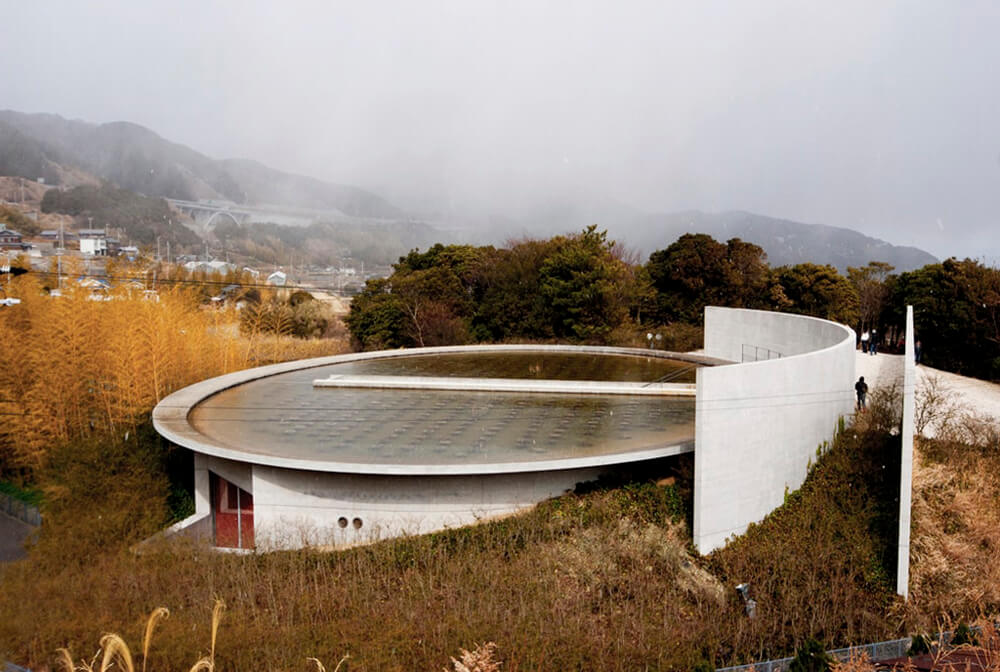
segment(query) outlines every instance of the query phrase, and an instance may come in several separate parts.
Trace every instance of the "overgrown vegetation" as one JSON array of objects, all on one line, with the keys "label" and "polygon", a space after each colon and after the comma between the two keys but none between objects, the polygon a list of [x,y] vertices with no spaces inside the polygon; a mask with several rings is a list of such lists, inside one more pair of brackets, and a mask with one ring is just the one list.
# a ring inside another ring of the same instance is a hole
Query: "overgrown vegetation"
[{"label": "overgrown vegetation", "polygon": [[0,425],[0,477],[30,484],[55,449],[80,441],[95,441],[90,457],[98,461],[100,446],[132,441],[146,424],[153,406],[169,393],[191,383],[234,370],[285,359],[334,353],[342,348],[342,340],[293,340],[252,330],[239,335],[236,309],[203,307],[199,288],[177,285],[164,287],[153,297],[127,283],[117,283],[108,300],[93,301],[89,291],[75,286],[64,288],[61,297],[47,296],[33,273],[12,279],[10,294],[22,299],[18,307],[0,311],[0,411],[5,419]]},{"label": "overgrown vegetation", "polygon": [[38,234],[41,229],[35,221],[25,215],[17,208],[6,205],[0,205],[0,225],[6,228],[15,230],[25,236],[30,236]]},{"label": "overgrown vegetation", "polygon": [[[335,662],[349,651],[354,669],[439,669],[452,653],[475,642],[497,642],[490,655],[507,669],[687,669],[786,656],[814,638],[822,647],[875,640],[1000,611],[994,559],[1000,519],[996,428],[975,418],[947,417],[952,432],[922,445],[915,475],[912,600],[905,608],[893,599],[898,471],[898,412],[893,393],[874,394],[864,421],[821,448],[806,483],[769,517],[706,559],[689,549],[690,461],[676,463],[673,485],[653,484],[663,473],[645,473],[623,483],[593,484],[520,515],[472,527],[332,553],[310,550],[241,556],[215,553],[201,546],[146,546],[138,556],[128,549],[185,512],[171,475],[186,453],[169,450],[150,429],[147,418],[155,402],[182,385],[242,367],[334,351],[337,343],[282,337],[296,310],[313,309],[307,296],[257,297],[241,321],[232,307],[206,308],[204,289],[162,288],[155,302],[124,283],[102,302],[75,288],[51,298],[29,273],[11,281],[23,304],[0,313],[0,410],[9,421],[0,426],[0,468],[8,479],[43,487],[45,522],[27,560],[0,568],[0,651],[34,667],[53,663],[60,647],[84,652],[109,629],[139,642],[147,613],[166,605],[175,616],[158,624],[156,669],[180,669],[205,651],[192,649],[191,623],[208,622],[207,597],[219,596],[229,604],[229,646],[212,663],[224,669],[283,669],[311,657]],[[631,340],[654,324],[679,345],[697,338],[699,326],[681,318],[714,287],[662,284],[593,228],[575,236],[515,243],[503,249],[443,245],[402,257],[392,278],[370,283],[351,318],[359,345],[367,347],[531,338],[605,342]],[[695,276],[706,269],[690,251],[715,250],[723,286],[719,301],[759,307],[776,300],[787,309],[880,311],[844,298],[885,268],[839,281],[821,267],[768,270],[761,254],[736,240],[723,245],[687,239],[657,263]],[[733,588],[749,582],[757,613],[749,619]],[[302,334],[322,331],[310,317]]]},{"label": "overgrown vegetation", "polygon": [[932,631],[940,626],[940,621],[954,622],[974,620],[979,609],[985,614],[1000,613],[1000,565],[995,560],[1000,545],[1000,443],[995,422],[980,423],[974,416],[953,424],[936,438],[921,440],[914,456],[913,528],[912,537],[911,612],[922,630]]},{"label": "overgrown vegetation", "polygon": [[267,301],[255,300],[247,300],[239,315],[240,332],[252,338],[254,334],[272,334],[282,336],[294,336],[300,338],[323,338],[343,335],[342,326],[330,307],[317,300],[307,292],[301,290],[292,293],[285,301],[276,296]]},{"label": "overgrown vegetation", "polygon": [[[309,550],[244,556],[216,553],[197,545],[146,546],[140,556],[127,551],[128,544],[156,530],[167,515],[162,451],[141,428],[138,437],[104,449],[84,438],[53,453],[49,462],[65,496],[46,510],[46,523],[28,560],[0,570],[0,615],[18,614],[18,618],[0,618],[0,649],[33,666],[52,660],[59,646],[84,652],[108,629],[139,642],[146,616],[157,606],[168,606],[173,616],[157,626],[156,669],[180,669],[205,650],[191,643],[191,625],[209,620],[205,596],[217,596],[227,601],[226,647],[216,653],[219,669],[285,669],[308,657],[336,661],[349,652],[351,670],[440,669],[451,653],[478,641],[494,641],[505,670],[592,669],[685,669],[787,655],[812,635],[825,645],[880,639],[895,633],[891,581],[895,540],[891,516],[898,473],[886,456],[893,444],[882,432],[846,431],[817,462],[802,490],[790,496],[786,504],[729,546],[702,560],[689,549],[690,460],[670,463],[620,482],[606,481],[544,503],[527,513],[476,526],[331,553]],[[748,619],[733,587],[747,581],[758,604],[756,619]],[[653,479],[671,473],[676,480],[653,484]]]},{"label": "overgrown vegetation", "polygon": [[[893,603],[899,478],[899,441],[880,429],[862,427],[845,431],[826,454],[818,449],[819,459],[802,488],[788,496],[784,505],[711,557],[711,569],[730,586],[748,582],[757,605],[757,617],[737,624],[736,632],[717,644],[724,657],[741,657],[745,662],[767,659],[800,647],[810,635],[826,646],[883,639],[893,632],[887,617]],[[868,415],[879,413],[874,407]]]},{"label": "overgrown vegetation", "polygon": [[0,480],[0,493],[7,496],[33,506],[38,506],[42,500],[42,495],[41,491],[35,488],[25,488],[11,482]]},{"label": "overgrown vegetation", "polygon": [[392,221],[357,223],[317,221],[307,226],[288,226],[271,223],[238,224],[226,218],[217,224],[212,234],[227,251],[269,263],[284,265],[338,265],[345,262],[356,265],[362,262],[375,265],[387,264],[414,247],[428,244],[432,239],[433,229],[422,223]]}]

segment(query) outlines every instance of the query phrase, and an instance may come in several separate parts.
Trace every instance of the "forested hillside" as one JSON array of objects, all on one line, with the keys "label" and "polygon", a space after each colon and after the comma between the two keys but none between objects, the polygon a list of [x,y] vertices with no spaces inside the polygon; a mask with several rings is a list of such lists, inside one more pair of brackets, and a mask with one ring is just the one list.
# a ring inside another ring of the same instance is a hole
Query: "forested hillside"
[{"label": "forested hillside", "polygon": [[398,259],[391,277],[370,280],[362,293],[354,299],[347,322],[357,348],[368,349],[501,341],[540,340],[645,345],[644,334],[654,331],[664,336],[663,346],[672,349],[694,348],[704,306],[714,305],[784,311],[816,316],[847,324],[859,332],[875,328],[884,348],[895,349],[901,337],[905,305],[913,305],[926,364],[987,379],[1000,379],[1000,271],[972,260],[949,260],[897,275],[891,265],[880,261],[849,269],[845,277],[832,266],[809,263],[771,267],[761,247],[735,238],[722,243],[705,234],[685,234],[664,249],[654,252],[646,264],[639,264],[594,226],[581,233],[542,240],[522,240],[501,248],[435,244],[424,252],[414,251]]},{"label": "forested hillside", "polygon": [[66,191],[51,189],[46,192],[41,201],[42,212],[67,214],[75,217],[77,228],[98,227],[124,231],[135,245],[155,246],[159,237],[164,245],[169,241],[174,245],[177,252],[196,246],[202,241],[195,233],[180,223],[170,221],[176,217],[164,199],[142,196],[106,183],[99,187],[81,186]]},{"label": "forested hillside", "polygon": [[251,161],[213,159],[183,145],[167,141],[148,129],[133,123],[117,122],[97,125],[48,114],[27,114],[6,110],[0,112],[0,174],[22,176],[32,180],[43,176],[49,184],[60,184],[58,164],[83,170],[126,189],[150,196],[188,200],[211,199],[251,204],[265,203],[343,212],[357,217],[392,218],[401,215],[396,208],[378,196],[353,186],[332,184],[275,170]]}]

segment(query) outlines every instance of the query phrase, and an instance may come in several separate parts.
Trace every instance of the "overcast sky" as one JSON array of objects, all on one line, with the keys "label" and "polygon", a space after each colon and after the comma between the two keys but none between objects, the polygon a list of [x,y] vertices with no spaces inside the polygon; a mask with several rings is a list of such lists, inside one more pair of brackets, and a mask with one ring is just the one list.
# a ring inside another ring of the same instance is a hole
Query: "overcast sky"
[{"label": "overcast sky", "polygon": [[649,211],[733,209],[852,228],[897,244],[920,246],[938,256],[1000,258],[1000,2],[992,0],[877,2],[749,2],[431,1],[283,2],[4,0],[0,31],[0,108],[52,113],[93,122],[128,120],[217,158],[249,157],[285,170],[370,188],[406,208],[510,211],[538,199],[609,198]]}]

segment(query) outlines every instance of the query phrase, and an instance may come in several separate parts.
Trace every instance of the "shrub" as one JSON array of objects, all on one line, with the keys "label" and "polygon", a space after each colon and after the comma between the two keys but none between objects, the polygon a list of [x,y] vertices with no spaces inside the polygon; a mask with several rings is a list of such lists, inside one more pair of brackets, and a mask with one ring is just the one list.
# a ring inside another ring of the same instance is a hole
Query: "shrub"
[{"label": "shrub", "polygon": [[789,666],[789,672],[825,672],[830,670],[833,660],[820,643],[815,639],[810,636],[796,652],[795,656]]},{"label": "shrub", "polygon": [[969,626],[963,622],[958,625],[952,635],[950,643],[952,646],[969,645],[976,645],[976,636]]},{"label": "shrub", "polygon": [[930,652],[930,643],[928,638],[926,635],[918,634],[912,637],[910,646],[905,654],[908,656],[914,656],[926,654]]}]

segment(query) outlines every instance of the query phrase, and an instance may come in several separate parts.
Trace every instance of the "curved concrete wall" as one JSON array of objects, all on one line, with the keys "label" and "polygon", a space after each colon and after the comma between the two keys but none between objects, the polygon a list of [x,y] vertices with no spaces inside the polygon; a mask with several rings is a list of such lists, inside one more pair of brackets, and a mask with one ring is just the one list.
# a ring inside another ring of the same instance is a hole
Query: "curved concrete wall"
[{"label": "curved concrete wall", "polygon": [[730,360],[734,364],[698,369],[697,378],[695,445],[694,544],[702,554],[724,545],[730,536],[742,533],[750,523],[757,522],[782,503],[786,492],[795,491],[805,479],[810,459],[815,460],[817,448],[833,438],[839,418],[852,412],[856,337],[852,329],[826,320],[774,312],[708,307],[705,311],[705,355]]},{"label": "curved concrete wall", "polygon": [[312,546],[342,547],[406,535],[420,534],[472,524],[530,508],[540,501],[562,495],[581,482],[595,480],[602,470],[598,468],[484,476],[459,476],[417,477],[327,473],[253,465],[253,486],[257,548],[263,550]]}]

